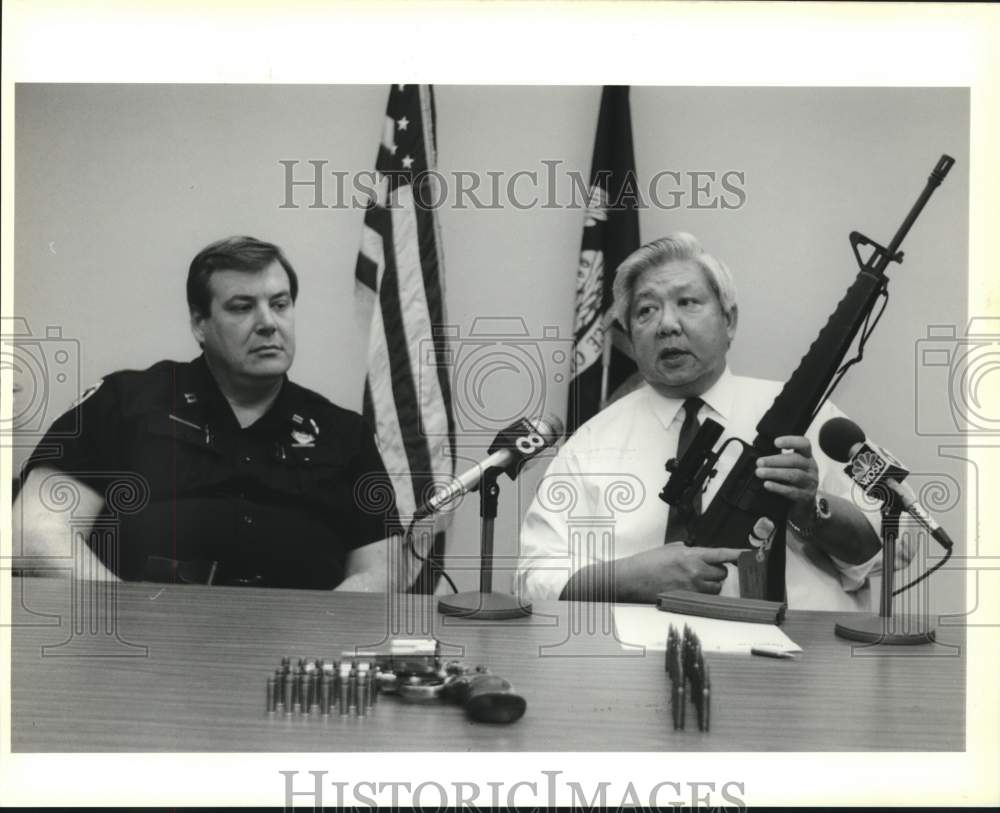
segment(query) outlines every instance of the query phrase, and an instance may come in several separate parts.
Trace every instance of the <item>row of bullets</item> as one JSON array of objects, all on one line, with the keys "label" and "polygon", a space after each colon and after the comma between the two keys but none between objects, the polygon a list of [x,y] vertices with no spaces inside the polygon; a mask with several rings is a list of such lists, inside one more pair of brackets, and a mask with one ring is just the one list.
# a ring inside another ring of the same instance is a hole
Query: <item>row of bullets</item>
[{"label": "row of bullets", "polygon": [[669,628],[666,645],[665,669],[671,679],[671,705],[674,729],[681,730],[685,729],[686,701],[689,696],[696,710],[699,731],[708,731],[710,726],[711,684],[709,670],[704,658],[700,641],[695,633],[685,624],[682,637],[672,623]]},{"label": "row of bullets", "polygon": [[300,658],[294,669],[290,657],[283,657],[279,668],[267,680],[266,712],[270,715],[310,715],[329,716],[336,713],[343,717],[352,714],[361,717],[367,716],[375,707],[379,692],[378,667],[364,660],[329,661]]}]

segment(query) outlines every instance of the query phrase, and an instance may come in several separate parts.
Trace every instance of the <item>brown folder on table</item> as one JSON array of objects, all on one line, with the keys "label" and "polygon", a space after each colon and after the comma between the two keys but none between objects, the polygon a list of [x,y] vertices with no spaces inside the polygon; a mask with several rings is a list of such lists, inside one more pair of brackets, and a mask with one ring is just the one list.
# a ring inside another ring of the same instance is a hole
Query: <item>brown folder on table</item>
[{"label": "brown folder on table", "polygon": [[664,611],[727,620],[780,625],[784,618],[787,607],[785,603],[759,599],[728,597],[683,590],[674,590],[658,594],[658,609]]}]

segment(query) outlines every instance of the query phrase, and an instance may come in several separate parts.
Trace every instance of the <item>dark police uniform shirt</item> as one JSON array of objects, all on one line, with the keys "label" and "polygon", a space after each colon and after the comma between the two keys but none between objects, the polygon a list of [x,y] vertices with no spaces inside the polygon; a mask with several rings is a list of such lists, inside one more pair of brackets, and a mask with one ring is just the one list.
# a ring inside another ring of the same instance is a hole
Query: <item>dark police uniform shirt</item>
[{"label": "dark police uniform shirt", "polygon": [[[264,417],[242,429],[201,356],[191,363],[161,362],[144,371],[120,371],[106,377],[52,427],[26,466],[51,465],[87,484],[106,497],[101,525],[117,531],[117,545],[91,544],[102,560],[123,579],[330,589],[343,580],[347,555],[355,548],[386,538],[394,509],[389,483],[370,428],[361,416],[285,379],[278,397]],[[145,497],[123,483],[141,483],[135,472],[148,482],[148,503],[136,510]],[[81,427],[78,436],[67,440],[58,436],[74,425]],[[62,446],[61,456],[48,458],[43,447]]]}]

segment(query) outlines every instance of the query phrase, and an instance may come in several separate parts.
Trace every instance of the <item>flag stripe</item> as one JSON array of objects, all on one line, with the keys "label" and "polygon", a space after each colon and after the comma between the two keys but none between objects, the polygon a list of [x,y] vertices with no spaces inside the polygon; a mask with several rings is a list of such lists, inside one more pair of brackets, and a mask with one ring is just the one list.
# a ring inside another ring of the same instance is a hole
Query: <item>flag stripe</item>
[{"label": "flag stripe", "polygon": [[[432,326],[439,326],[436,330],[432,327],[431,337],[436,363],[439,392],[445,406],[443,411],[446,421],[448,461],[443,461],[453,474],[455,463],[455,428],[447,351],[447,338],[440,328],[444,328],[444,278],[439,225],[434,213],[422,207],[417,207],[416,212],[418,231],[420,238],[420,253],[428,313]],[[434,96],[432,88],[421,89],[420,97],[422,114],[421,119],[428,167],[436,166],[436,116]],[[426,175],[421,183],[433,183],[432,176]]]},{"label": "flag stripe", "polygon": [[[418,247],[418,240],[397,240],[397,265],[407,270],[401,290],[403,297],[403,316],[408,345],[419,354],[417,361],[420,402],[419,424],[425,437],[429,439],[447,436],[448,424],[444,411],[438,407],[445,399],[439,381],[440,368],[432,337],[432,318],[427,298],[426,278]],[[402,228],[416,232],[418,227],[413,206],[411,201],[406,205],[393,210],[393,218]],[[432,468],[437,474],[441,469],[439,461],[433,461]],[[409,187],[400,190],[400,195],[409,194]]]},{"label": "flag stripe", "polygon": [[434,282],[441,278],[438,243],[437,222],[431,213],[419,207],[416,211],[418,233],[422,237],[420,250],[428,315],[432,326],[431,338],[436,364],[439,391],[445,405],[444,414],[446,419],[448,443],[447,448],[451,456],[450,469],[454,470],[455,428],[447,353],[448,349],[447,338],[443,332],[444,320],[443,285],[438,285]]},{"label": "flag stripe", "polygon": [[[397,197],[391,210],[395,253],[391,262],[387,262],[387,278],[391,269],[395,282],[394,301],[383,298],[383,310],[395,320],[392,326],[392,337],[387,323],[386,339],[390,346],[390,357],[399,359],[393,370],[393,389],[398,409],[401,413],[401,426],[410,429],[403,436],[415,494],[418,500],[429,495],[424,493],[437,471],[428,442],[443,435],[443,415],[438,406],[442,401],[435,372],[420,355],[430,340],[430,326],[424,294],[424,287],[409,185],[397,190]],[[382,288],[383,293],[388,286],[384,281]]]}]

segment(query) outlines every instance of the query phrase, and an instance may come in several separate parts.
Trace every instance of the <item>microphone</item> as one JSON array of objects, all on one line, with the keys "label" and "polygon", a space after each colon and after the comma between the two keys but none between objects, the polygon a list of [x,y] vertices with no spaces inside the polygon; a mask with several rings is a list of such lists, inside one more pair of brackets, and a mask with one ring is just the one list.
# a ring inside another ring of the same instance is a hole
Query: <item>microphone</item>
[{"label": "microphone", "polygon": [[913,489],[903,482],[909,473],[903,464],[888,451],[867,440],[863,431],[856,423],[844,417],[837,417],[829,420],[820,428],[819,444],[823,452],[832,459],[849,464],[843,470],[867,493],[880,486],[888,489],[898,498],[903,509],[910,515],[943,547],[949,550],[953,547],[953,542],[946,532],[919,502]]},{"label": "microphone", "polygon": [[489,469],[499,469],[505,471],[512,480],[516,479],[525,464],[556,443],[564,434],[564,425],[558,417],[549,414],[541,418],[520,420],[500,432],[489,449],[488,457],[436,489],[435,494],[418,508],[413,518],[415,522],[439,511],[447,505],[468,493],[477,490],[482,479]]}]

